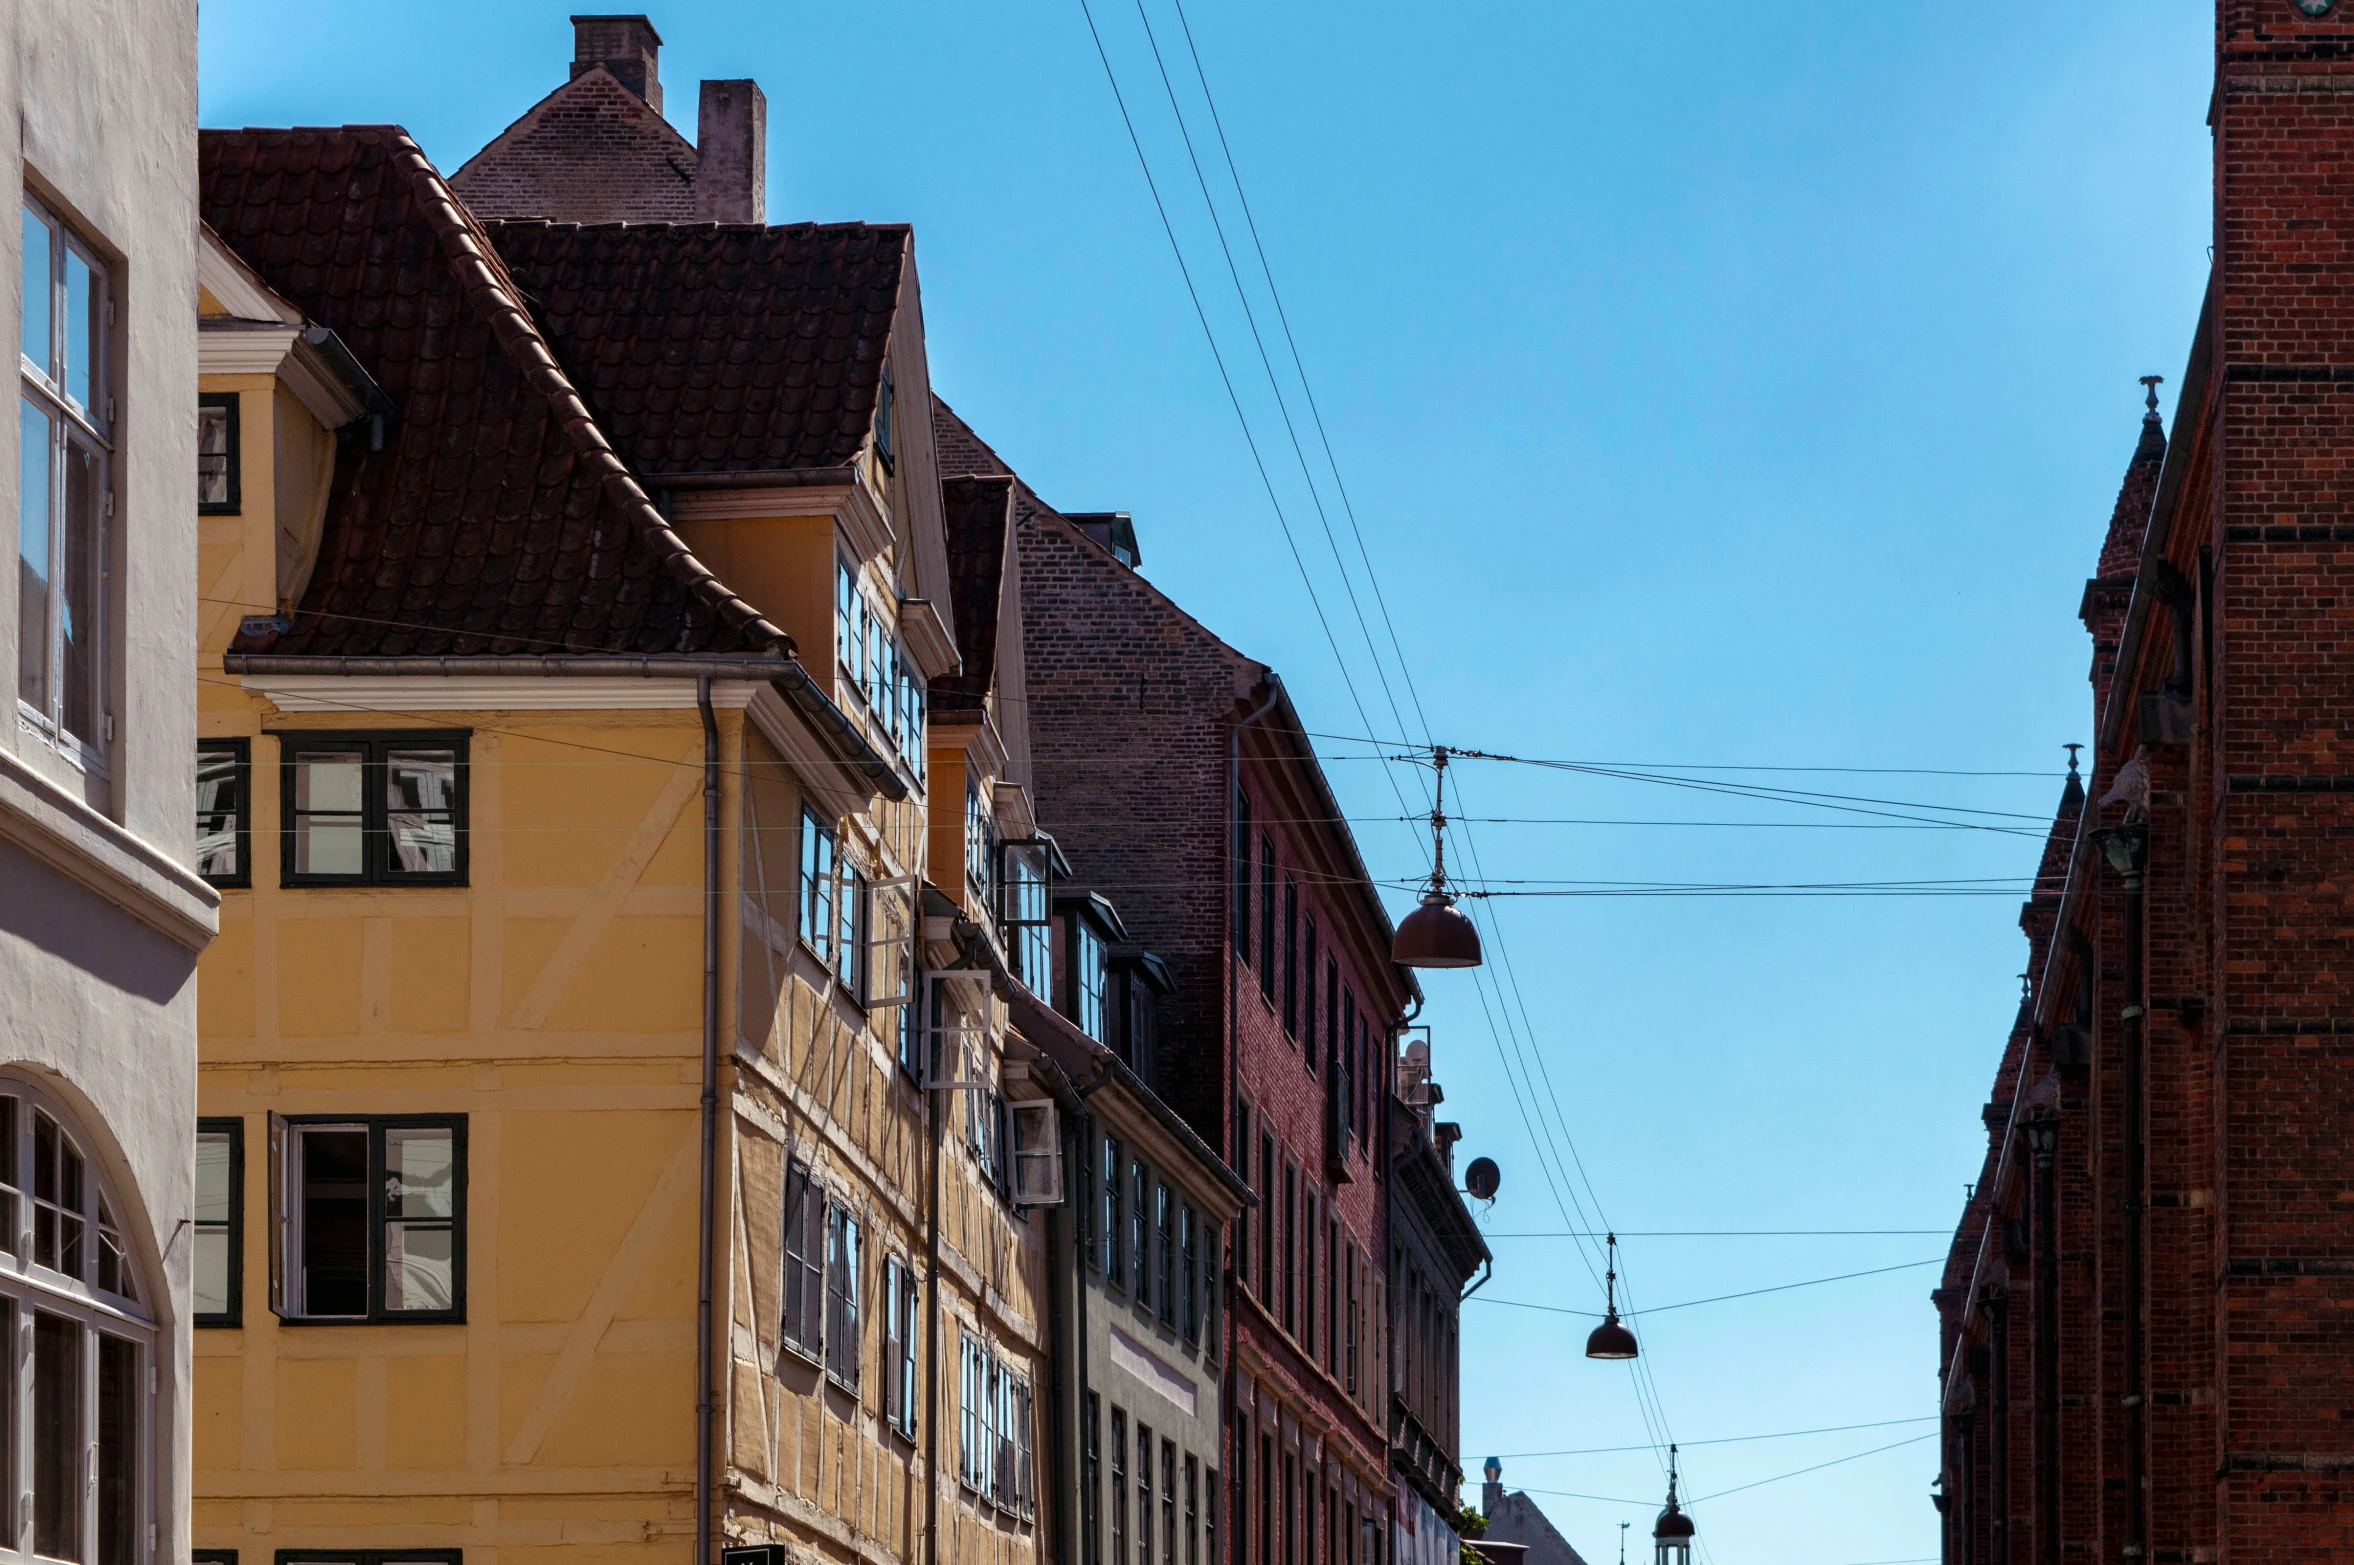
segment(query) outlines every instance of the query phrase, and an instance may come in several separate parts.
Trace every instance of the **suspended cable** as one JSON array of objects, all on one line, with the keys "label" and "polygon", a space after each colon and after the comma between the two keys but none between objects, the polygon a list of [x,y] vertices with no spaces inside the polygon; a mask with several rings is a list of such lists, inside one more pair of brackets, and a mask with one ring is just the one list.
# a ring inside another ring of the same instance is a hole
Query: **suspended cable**
[{"label": "suspended cable", "polygon": [[[1940,1257],[1753,1289],[1654,1307],[1638,1311],[1631,1306],[1622,1313],[1632,1320],[1670,1311],[1788,1291],[1945,1263],[1947,1257]],[[1603,1313],[1525,1301],[1505,1299],[1480,1293],[1468,1302],[1601,1319]]]},{"label": "suspended cable", "polygon": [[[1679,1443],[1686,1448],[1797,1438],[1830,1433],[1894,1427],[1938,1421],[1941,1415],[1922,1415],[1912,1417],[1816,1428],[1697,1440],[1684,1440]],[[1647,1450],[1646,1446],[1615,1446],[1611,1447],[1496,1453],[1496,1460],[1517,1460],[1603,1454],[1618,1454]]]}]

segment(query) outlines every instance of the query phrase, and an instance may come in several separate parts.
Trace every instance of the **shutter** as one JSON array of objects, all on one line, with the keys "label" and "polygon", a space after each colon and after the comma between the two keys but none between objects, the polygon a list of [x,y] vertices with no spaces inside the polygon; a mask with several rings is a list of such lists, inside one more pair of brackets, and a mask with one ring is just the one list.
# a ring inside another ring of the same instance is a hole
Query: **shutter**
[{"label": "shutter", "polygon": [[822,1352],[825,1281],[824,1221],[826,1204],[823,1190],[811,1175],[806,1182],[803,1197],[803,1230],[807,1238],[803,1258],[802,1340],[815,1352]]},{"label": "shutter", "polygon": [[269,1303],[273,1313],[283,1318],[289,1314],[287,1303],[286,1274],[289,1257],[289,1218],[286,1191],[287,1165],[287,1122],[279,1113],[269,1112],[267,1162]]}]

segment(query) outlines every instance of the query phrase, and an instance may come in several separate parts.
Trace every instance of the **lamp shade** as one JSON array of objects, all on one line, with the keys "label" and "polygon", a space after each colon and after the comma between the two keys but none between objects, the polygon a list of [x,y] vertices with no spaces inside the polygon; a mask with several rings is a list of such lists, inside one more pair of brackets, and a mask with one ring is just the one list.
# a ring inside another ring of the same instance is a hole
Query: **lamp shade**
[{"label": "lamp shade", "polygon": [[1590,1334],[1585,1351],[1588,1358],[1602,1360],[1632,1360],[1639,1356],[1638,1344],[1633,1334],[1620,1320],[1613,1309]]},{"label": "lamp shade", "polygon": [[1393,939],[1393,961],[1409,968],[1464,968],[1480,966],[1483,959],[1479,933],[1469,917],[1454,906],[1454,899],[1442,891],[1435,890],[1425,893],[1420,904],[1399,924]]}]

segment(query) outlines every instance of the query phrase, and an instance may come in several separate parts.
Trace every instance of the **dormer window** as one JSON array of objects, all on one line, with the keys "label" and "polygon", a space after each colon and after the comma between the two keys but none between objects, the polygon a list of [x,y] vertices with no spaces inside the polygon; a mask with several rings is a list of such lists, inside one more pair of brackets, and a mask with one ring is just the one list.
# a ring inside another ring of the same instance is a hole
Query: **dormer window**
[{"label": "dormer window", "polygon": [[860,583],[858,568],[838,555],[835,630],[839,691],[863,714],[868,737],[879,748],[896,755],[907,774],[920,785],[925,779],[926,688],[920,671],[901,646],[887,617],[878,613]]},{"label": "dormer window", "polygon": [[1069,968],[1072,993],[1072,1020],[1091,1037],[1106,1044],[1112,1043],[1107,1001],[1110,987],[1106,942],[1091,918],[1081,915],[1072,920]]},{"label": "dormer window", "polygon": [[873,426],[873,444],[876,455],[886,474],[895,474],[895,455],[892,436],[895,390],[891,366],[886,362],[880,374]]},{"label": "dormer window", "polygon": [[1052,880],[1061,858],[1051,839],[1042,836],[1008,841],[1000,844],[1000,917],[1014,974],[1042,998],[1053,994]]}]

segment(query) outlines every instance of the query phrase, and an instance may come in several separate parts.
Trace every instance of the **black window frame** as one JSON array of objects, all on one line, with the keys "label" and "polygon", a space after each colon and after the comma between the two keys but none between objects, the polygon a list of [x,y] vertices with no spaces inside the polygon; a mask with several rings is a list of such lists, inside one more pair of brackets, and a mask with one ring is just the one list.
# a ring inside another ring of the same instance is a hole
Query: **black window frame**
[{"label": "black window frame", "polygon": [[[246,889],[252,886],[252,832],[253,792],[251,774],[251,740],[242,737],[198,739],[195,750],[200,758],[209,753],[233,757],[234,801],[231,812],[236,818],[235,836],[238,871],[229,875],[198,873],[209,884],[220,889]],[[210,812],[204,810],[199,802],[198,818]]]},{"label": "black window frame", "polygon": [[241,480],[241,394],[233,392],[202,392],[198,397],[199,410],[222,409],[226,414],[227,499],[209,502],[199,499],[197,509],[199,515],[242,515]]},{"label": "black window frame", "polygon": [[192,1548],[190,1552],[191,1565],[237,1565],[238,1551],[234,1549],[202,1548]]},{"label": "black window frame", "polygon": [[1278,875],[1275,844],[1271,833],[1261,831],[1259,842],[1258,883],[1258,942],[1262,958],[1255,968],[1262,997],[1271,1007],[1277,1003],[1278,974],[1276,970],[1278,927],[1277,879]]},{"label": "black window frame", "polygon": [[[342,1327],[387,1324],[466,1324],[468,1261],[469,1115],[460,1113],[379,1115],[341,1114],[282,1115],[289,1141],[302,1128],[320,1126],[364,1126],[368,1137],[368,1161],[367,1314],[339,1316],[279,1312],[279,1318],[285,1326]],[[385,1217],[380,1198],[386,1183],[385,1131],[406,1128],[452,1129],[452,1142],[452,1308],[443,1311],[389,1310],[382,1307]],[[280,1184],[273,1194],[273,1202],[289,1202],[293,1193],[284,1186],[293,1173],[290,1156],[287,1167],[275,1171]],[[278,1264],[290,1273],[298,1263],[289,1246],[278,1256]],[[443,1551],[426,1550],[414,1557],[441,1559]],[[273,1291],[284,1297],[283,1283]]]},{"label": "black window frame", "polygon": [[[334,886],[466,886],[470,879],[470,730],[425,730],[303,731],[279,733],[281,886],[287,888]],[[447,748],[455,752],[455,868],[446,872],[408,872],[388,869],[390,837],[383,780],[387,754],[395,750]],[[354,875],[297,873],[295,796],[300,759],[306,753],[355,748],[363,750],[362,812],[363,869]]]},{"label": "black window frame", "polygon": [[[463,1550],[459,1548],[431,1548],[364,1550],[331,1547],[318,1549],[280,1548],[273,1553],[274,1565],[413,1565],[463,1565]],[[200,1551],[192,1551],[192,1558],[201,1559],[209,1553],[217,1559],[225,1556],[230,1565],[235,1565],[236,1551]]]},{"label": "black window frame", "polygon": [[[228,1255],[227,1308],[219,1312],[191,1312],[191,1323],[193,1328],[242,1328],[242,1267],[244,1235],[244,1119],[236,1116],[206,1117],[197,1120],[198,1136],[225,1133],[229,1139],[229,1215],[226,1225]],[[193,1259],[194,1234],[204,1232],[210,1225],[191,1218],[191,1250]],[[235,1551],[226,1551],[233,1565]]]}]

